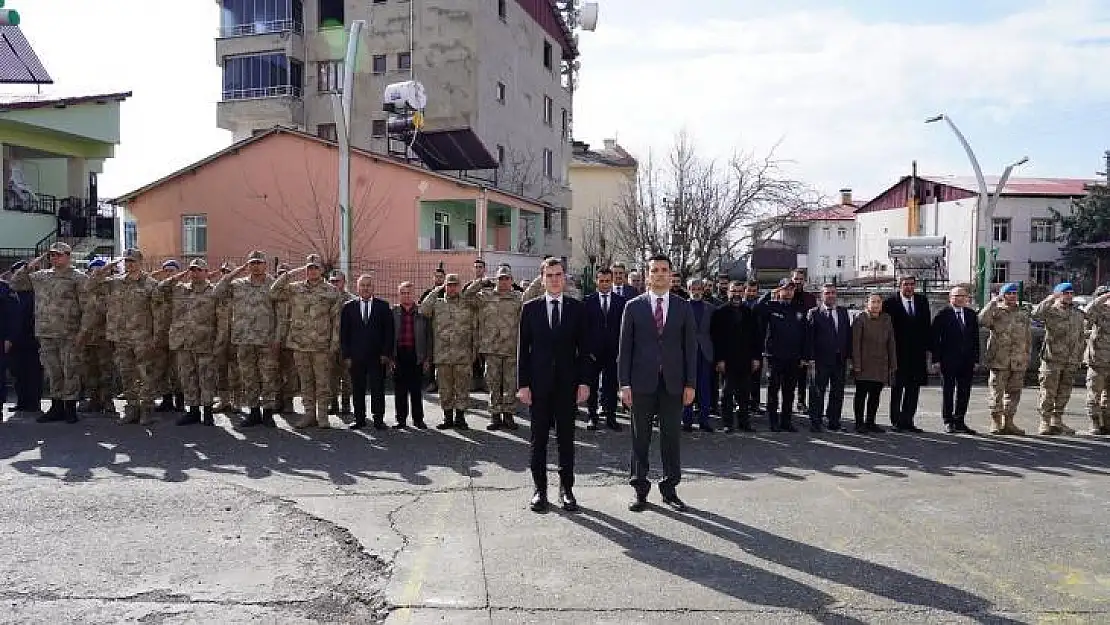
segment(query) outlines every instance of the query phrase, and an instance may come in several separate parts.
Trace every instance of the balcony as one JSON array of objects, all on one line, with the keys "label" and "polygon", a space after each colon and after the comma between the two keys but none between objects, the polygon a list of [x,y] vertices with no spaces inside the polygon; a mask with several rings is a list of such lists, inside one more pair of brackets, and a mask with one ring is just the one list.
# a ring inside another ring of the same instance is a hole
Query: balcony
[{"label": "balcony", "polygon": [[[421,201],[420,206],[420,222],[417,245],[417,249],[423,252],[459,252],[478,253],[478,226],[476,218],[476,200],[455,200]],[[487,204],[485,247],[483,255],[496,255],[534,257],[542,253],[546,237],[542,227],[542,214],[525,211],[489,200]]]},{"label": "balcony", "polygon": [[295,33],[303,35],[303,25],[301,21],[289,19],[280,19],[276,20],[260,21],[247,23],[227,25],[220,28],[220,38],[234,38],[258,35]]}]

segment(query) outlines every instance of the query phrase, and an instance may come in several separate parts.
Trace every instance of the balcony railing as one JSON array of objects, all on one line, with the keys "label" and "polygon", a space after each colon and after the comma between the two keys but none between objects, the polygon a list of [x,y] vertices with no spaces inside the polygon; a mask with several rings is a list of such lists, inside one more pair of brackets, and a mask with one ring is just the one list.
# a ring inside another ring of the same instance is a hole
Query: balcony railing
[{"label": "balcony railing", "polygon": [[301,97],[303,91],[301,85],[280,85],[279,86],[236,89],[227,89],[223,90],[222,95],[224,101],[231,101],[253,99],[271,98],[284,96]]},{"label": "balcony railing", "polygon": [[220,27],[220,37],[229,38],[266,34],[277,34],[290,32],[303,33],[303,25],[300,21],[289,19],[284,20],[276,20],[260,21]]},{"label": "balcony railing", "polygon": [[22,193],[9,189],[6,195],[4,205],[4,210],[42,214],[58,214],[58,198],[52,195],[35,193]]}]

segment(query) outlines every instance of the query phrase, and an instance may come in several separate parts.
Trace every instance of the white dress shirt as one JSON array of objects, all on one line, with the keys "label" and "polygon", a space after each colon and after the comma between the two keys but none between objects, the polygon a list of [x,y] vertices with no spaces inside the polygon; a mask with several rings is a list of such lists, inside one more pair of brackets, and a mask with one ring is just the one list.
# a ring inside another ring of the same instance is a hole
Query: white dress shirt
[{"label": "white dress shirt", "polygon": [[361,313],[363,322],[366,323],[368,322],[370,314],[372,300],[362,299],[361,302]]},{"label": "white dress shirt", "polygon": [[560,320],[565,319],[565,310],[563,307],[563,301],[562,294],[554,295],[549,293],[545,294],[547,314],[550,327],[552,324],[552,302],[558,302],[560,311]]},{"label": "white dress shirt", "polygon": [[914,314],[915,312],[913,304],[913,298],[908,298],[902,297],[902,300],[904,308],[908,314]]},{"label": "white dress shirt", "polygon": [[603,313],[607,314],[609,309],[612,304],[612,291],[606,292],[602,292],[598,291],[599,298],[599,302],[601,309]]},{"label": "white dress shirt", "polygon": [[839,331],[838,322],[838,312],[836,307],[827,307],[822,304],[822,309],[825,314],[829,315],[831,319],[834,326],[834,331]]}]

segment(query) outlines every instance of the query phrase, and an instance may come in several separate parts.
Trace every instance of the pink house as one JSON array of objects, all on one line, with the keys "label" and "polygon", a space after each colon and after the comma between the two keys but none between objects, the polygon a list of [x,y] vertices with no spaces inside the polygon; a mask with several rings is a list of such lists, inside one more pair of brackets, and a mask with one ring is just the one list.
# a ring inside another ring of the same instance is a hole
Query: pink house
[{"label": "pink house", "polygon": [[[330,267],[338,266],[339,222],[337,207],[338,147],[319,137],[279,127],[246,139],[148,185],[117,198],[133,228],[135,242],[152,267],[164,258],[205,258],[211,265],[228,261],[238,264],[252,248],[266,251],[276,266],[277,261],[298,267],[309,253],[319,253]],[[467,277],[474,257],[482,256],[490,268],[503,261],[511,264],[516,278],[529,278],[537,272],[545,233],[545,205],[466,179],[433,172],[384,155],[353,150],[351,168],[352,240],[352,274],[374,273],[381,296],[392,296],[399,281],[412,280],[419,286],[429,285],[435,267],[442,261],[447,271]]]}]

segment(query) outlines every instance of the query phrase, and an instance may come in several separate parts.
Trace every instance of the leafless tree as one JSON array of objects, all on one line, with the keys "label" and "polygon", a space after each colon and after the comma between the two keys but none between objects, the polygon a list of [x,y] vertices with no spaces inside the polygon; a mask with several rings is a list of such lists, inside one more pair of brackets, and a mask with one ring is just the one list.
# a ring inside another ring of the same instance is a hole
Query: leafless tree
[{"label": "leafless tree", "polygon": [[584,258],[594,258],[596,266],[610,266],[613,261],[612,225],[614,221],[611,208],[604,210],[596,205],[581,217],[581,230],[577,244]]},{"label": "leafless tree", "polygon": [[[237,210],[236,214],[248,226],[265,233],[281,249],[271,250],[275,255],[284,254],[286,258],[300,258],[309,253],[319,254],[328,270],[339,266],[341,223],[338,208],[338,187],[335,168],[325,160],[313,159],[306,145],[301,153],[308,193],[293,192],[293,186],[300,187],[303,181],[284,180],[285,173],[272,164],[266,182],[251,180],[244,169],[243,181],[249,197],[266,208],[266,212]],[[351,242],[352,256],[358,249],[367,249],[374,242],[387,216],[388,189],[382,190],[372,179],[352,175],[351,194]],[[260,186],[271,192],[259,191]]]},{"label": "leafless tree", "polygon": [[[626,260],[641,260],[654,253],[667,253],[671,258],[676,272],[683,276],[704,275],[715,269],[720,259],[733,259],[754,245],[753,236],[771,236],[774,232],[774,222],[796,212],[820,207],[821,197],[807,185],[786,175],[783,169],[785,162],[775,157],[774,150],[762,156],[749,152],[737,152],[725,163],[700,156],[694,142],[686,132],[680,132],[661,163],[651,154],[641,163],[636,184],[616,209],[609,229],[616,256]],[[757,222],[764,226],[757,229],[750,227]]]},{"label": "leafless tree", "polygon": [[505,151],[505,157],[499,172],[498,186],[513,193],[540,201],[552,199],[557,189],[555,182],[545,174],[541,160],[541,155],[537,153],[529,153],[510,148]]}]

